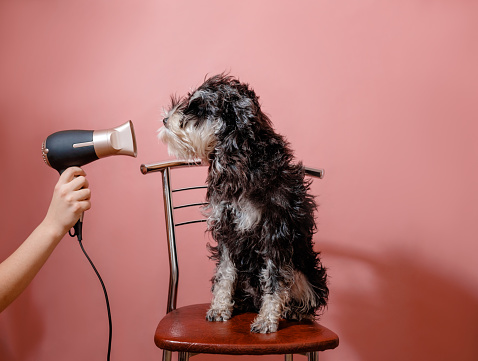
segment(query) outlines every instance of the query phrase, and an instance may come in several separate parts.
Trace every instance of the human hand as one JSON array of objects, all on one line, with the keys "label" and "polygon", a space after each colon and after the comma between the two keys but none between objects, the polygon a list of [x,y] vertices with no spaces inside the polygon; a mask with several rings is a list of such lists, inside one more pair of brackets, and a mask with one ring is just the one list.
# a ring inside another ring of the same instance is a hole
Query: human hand
[{"label": "human hand", "polygon": [[67,231],[73,227],[80,217],[83,212],[91,208],[91,204],[90,200],[91,194],[89,187],[88,189],[89,184],[86,178],[86,174],[80,167],[70,167],[62,173],[55,187],[49,209],[43,223],[51,227],[51,230],[62,237]]}]

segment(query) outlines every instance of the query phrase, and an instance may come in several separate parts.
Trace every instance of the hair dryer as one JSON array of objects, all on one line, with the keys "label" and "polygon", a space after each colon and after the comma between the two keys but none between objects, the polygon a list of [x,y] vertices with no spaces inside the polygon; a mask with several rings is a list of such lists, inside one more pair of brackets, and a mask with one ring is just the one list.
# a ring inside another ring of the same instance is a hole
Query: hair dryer
[{"label": "hair dryer", "polygon": [[[82,166],[101,158],[114,155],[126,155],[136,157],[137,153],[135,134],[132,122],[129,121],[115,128],[102,130],[70,130],[60,131],[52,134],[46,138],[42,145],[42,153],[43,159],[47,165],[55,169],[61,174],[69,167],[74,166]],[[75,233],[70,235],[77,236],[79,241],[81,241],[82,235],[82,216],[74,227]]]}]

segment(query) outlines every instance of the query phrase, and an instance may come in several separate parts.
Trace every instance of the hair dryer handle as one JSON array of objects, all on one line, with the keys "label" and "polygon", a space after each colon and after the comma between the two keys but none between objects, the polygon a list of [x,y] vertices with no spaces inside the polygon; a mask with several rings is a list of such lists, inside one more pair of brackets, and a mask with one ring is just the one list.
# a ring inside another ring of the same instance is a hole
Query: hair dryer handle
[{"label": "hair dryer handle", "polygon": [[[82,240],[82,228],[83,224],[84,212],[83,212],[80,217],[80,218],[72,228],[73,230],[73,234],[70,228],[69,233],[69,235],[72,237],[77,237],[79,242],[83,241]],[[62,173],[67,169],[59,169],[58,171],[61,177]]]}]

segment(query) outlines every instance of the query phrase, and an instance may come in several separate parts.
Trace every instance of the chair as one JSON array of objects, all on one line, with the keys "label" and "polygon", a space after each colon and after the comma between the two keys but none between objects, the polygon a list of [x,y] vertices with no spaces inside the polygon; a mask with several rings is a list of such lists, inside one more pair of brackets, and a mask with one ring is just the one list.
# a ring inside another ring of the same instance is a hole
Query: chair
[{"label": "chair", "polygon": [[[171,174],[174,169],[201,165],[200,161],[196,162],[188,161],[170,161],[155,164],[141,165],[141,173],[146,174],[157,172],[162,173],[167,236],[170,267],[170,277],[168,294],[167,313],[157,326],[154,338],[157,347],[163,350],[163,361],[170,361],[172,352],[178,352],[178,361],[184,361],[197,354],[259,355],[274,354],[285,354],[285,361],[293,361],[293,354],[306,354],[309,361],[318,360],[318,352],[337,347],[339,342],[337,334],[313,321],[293,321],[281,320],[277,332],[269,334],[258,334],[250,332],[250,325],[257,314],[251,313],[246,313],[234,316],[226,322],[207,322],[205,316],[210,304],[197,304],[176,308],[179,276],[179,272],[176,249],[175,228],[181,226],[192,223],[205,222],[205,219],[194,220],[175,224],[173,213],[174,209],[205,204],[206,203],[195,203],[173,207],[172,193],[192,190],[208,186],[189,187],[177,189],[171,189]],[[322,178],[324,171],[305,167],[305,175]]]}]

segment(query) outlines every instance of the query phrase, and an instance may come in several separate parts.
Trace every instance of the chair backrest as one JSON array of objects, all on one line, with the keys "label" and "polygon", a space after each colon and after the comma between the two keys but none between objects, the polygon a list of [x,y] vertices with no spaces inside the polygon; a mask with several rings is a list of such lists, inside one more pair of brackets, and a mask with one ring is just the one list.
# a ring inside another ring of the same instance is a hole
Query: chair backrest
[{"label": "chair backrest", "polygon": [[[185,167],[206,166],[200,161],[196,161],[176,160],[150,164],[141,164],[141,171],[144,175],[156,172],[160,172],[162,176],[163,196],[169,257],[170,273],[167,308],[168,313],[176,308],[179,278],[179,269],[176,244],[176,227],[196,223],[208,221],[204,218],[191,220],[179,223],[175,223],[174,218],[174,210],[182,208],[206,205],[206,202],[199,202],[183,204],[178,206],[173,206],[173,193],[180,192],[185,192],[197,189],[206,189],[208,185],[195,186],[173,189],[171,182],[171,176],[172,170]],[[324,170],[307,167],[304,167],[305,175],[318,178],[323,178],[324,174]]]}]

